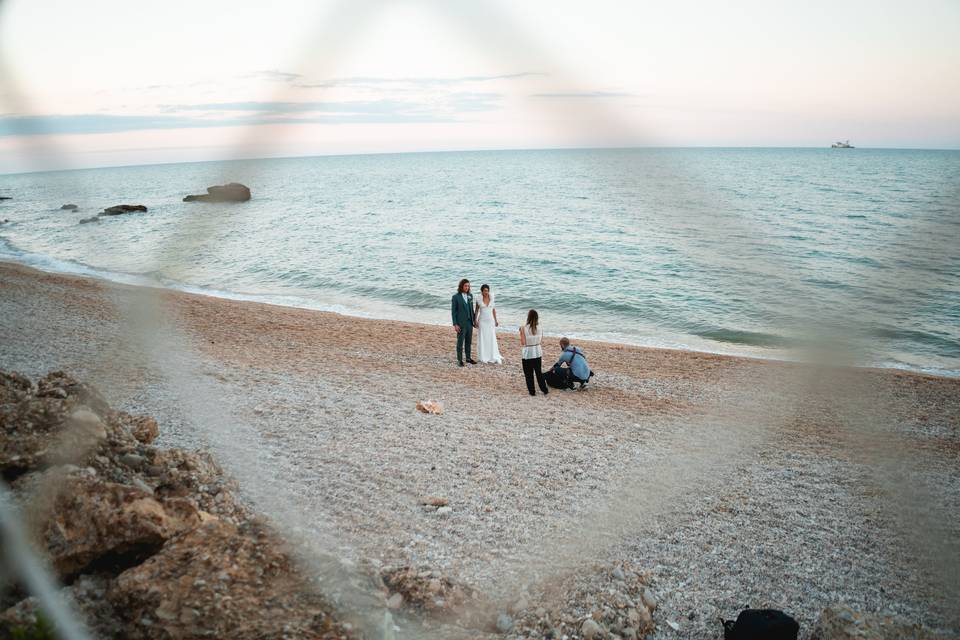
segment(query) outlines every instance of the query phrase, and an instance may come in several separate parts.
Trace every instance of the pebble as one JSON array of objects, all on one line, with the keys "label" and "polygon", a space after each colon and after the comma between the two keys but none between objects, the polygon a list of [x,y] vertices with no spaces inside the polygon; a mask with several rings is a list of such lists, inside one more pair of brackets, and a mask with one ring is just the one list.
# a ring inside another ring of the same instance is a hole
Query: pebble
[{"label": "pebble", "polygon": [[506,633],[510,631],[513,627],[513,620],[509,615],[501,613],[498,617],[496,624],[497,630],[501,633]]},{"label": "pebble", "polygon": [[603,630],[601,626],[591,618],[589,618],[583,622],[581,629],[581,634],[585,640],[592,640],[602,636]]},{"label": "pebble", "polygon": [[653,611],[657,609],[658,603],[657,598],[650,589],[645,588],[642,593],[641,597],[643,604],[648,610]]},{"label": "pebble", "polygon": [[618,566],[613,569],[612,575],[614,579],[622,581],[625,579],[625,575],[621,567]]},{"label": "pebble", "polygon": [[142,456],[135,454],[128,453],[121,456],[119,460],[122,464],[135,469],[139,469],[143,464],[146,459]]},{"label": "pebble", "polygon": [[446,506],[441,506],[436,511],[437,516],[449,516],[452,512],[452,507]]},{"label": "pebble", "polygon": [[403,595],[399,593],[395,593],[387,599],[386,606],[390,609],[397,609],[401,606],[403,602]]}]

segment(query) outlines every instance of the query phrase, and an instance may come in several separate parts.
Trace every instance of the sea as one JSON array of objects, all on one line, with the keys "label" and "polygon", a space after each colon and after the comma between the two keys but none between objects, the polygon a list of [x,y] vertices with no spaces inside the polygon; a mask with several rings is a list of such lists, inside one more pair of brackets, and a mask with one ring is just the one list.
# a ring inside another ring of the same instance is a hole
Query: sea
[{"label": "sea", "polygon": [[[951,376],[960,375],[960,151],[790,148],[644,148],[444,152],[284,158],[102,168],[0,176],[0,231],[0,258],[47,270],[231,298],[442,325],[450,323],[450,300],[461,277],[492,288],[503,331],[514,331],[533,307],[549,335],[778,359],[800,359],[818,349],[845,353],[855,364],[907,369]],[[254,195],[248,203],[183,203],[183,197],[229,181],[247,184]],[[143,203],[149,210],[78,224],[107,206]],[[77,204],[77,211],[60,210],[62,204]]]}]

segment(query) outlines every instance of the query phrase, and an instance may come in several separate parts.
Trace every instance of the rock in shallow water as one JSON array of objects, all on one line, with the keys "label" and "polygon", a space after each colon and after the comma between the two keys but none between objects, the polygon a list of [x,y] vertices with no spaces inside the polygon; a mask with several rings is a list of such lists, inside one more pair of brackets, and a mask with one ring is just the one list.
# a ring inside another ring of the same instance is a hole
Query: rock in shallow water
[{"label": "rock in shallow water", "polygon": [[122,204],[105,208],[100,215],[119,215],[134,212],[147,212],[148,210],[146,206],[142,205],[136,205]]},{"label": "rock in shallow water", "polygon": [[242,184],[238,183],[230,183],[225,185],[207,187],[207,194],[197,195],[189,195],[183,198],[183,202],[243,202],[251,199],[251,193],[249,188]]}]

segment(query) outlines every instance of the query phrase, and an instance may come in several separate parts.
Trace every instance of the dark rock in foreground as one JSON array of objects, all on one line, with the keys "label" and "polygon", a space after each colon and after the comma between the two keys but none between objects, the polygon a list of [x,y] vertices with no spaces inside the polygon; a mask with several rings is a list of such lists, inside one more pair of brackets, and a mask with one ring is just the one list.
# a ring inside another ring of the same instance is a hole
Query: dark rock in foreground
[{"label": "dark rock in foreground", "polygon": [[[95,637],[153,638],[349,638],[355,634],[333,616],[332,607],[294,563],[281,537],[234,499],[236,486],[208,454],[151,446],[159,431],[154,419],[113,410],[96,390],[61,372],[52,373],[35,383],[22,375],[0,371],[0,471],[10,486],[30,537],[65,586],[61,594],[71,602]],[[21,637],[25,629],[37,629],[39,603],[18,585],[0,582],[0,638]]]},{"label": "dark rock in foreground", "polygon": [[100,215],[119,215],[132,212],[147,212],[148,210],[146,206],[142,205],[135,205],[121,204],[105,208]]},{"label": "dark rock in foreground", "polygon": [[188,195],[182,200],[185,202],[191,202],[195,201],[204,202],[243,202],[251,199],[251,193],[249,188],[242,184],[236,183],[228,183],[230,184],[219,186],[212,186],[207,188],[207,194],[199,195]]},{"label": "dark rock in foreground", "polygon": [[60,207],[60,210],[67,210],[74,211],[78,209],[78,205],[74,204],[65,204]]}]

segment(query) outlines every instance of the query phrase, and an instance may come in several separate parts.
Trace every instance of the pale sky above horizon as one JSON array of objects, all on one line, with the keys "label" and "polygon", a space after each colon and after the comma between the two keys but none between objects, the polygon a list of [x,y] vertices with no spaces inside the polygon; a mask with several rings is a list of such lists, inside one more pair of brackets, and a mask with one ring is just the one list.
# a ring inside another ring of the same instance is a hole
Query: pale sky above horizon
[{"label": "pale sky above horizon", "polygon": [[823,146],[842,138],[864,147],[960,148],[960,3],[954,0],[805,2],[739,2],[734,9],[715,2],[568,2],[484,0],[274,0],[270,3],[215,0],[145,3],[99,0],[83,3],[49,0],[0,1],[0,172],[245,157],[436,150],[584,146]]}]

